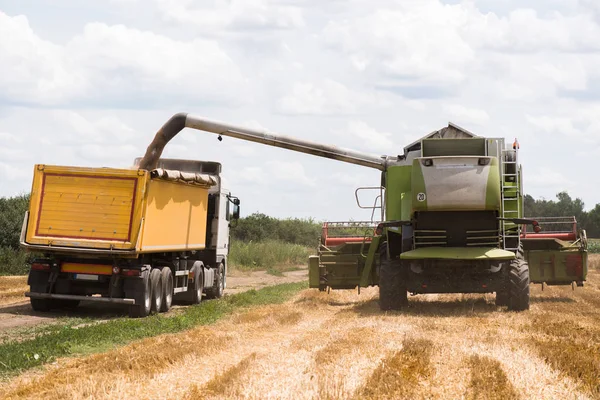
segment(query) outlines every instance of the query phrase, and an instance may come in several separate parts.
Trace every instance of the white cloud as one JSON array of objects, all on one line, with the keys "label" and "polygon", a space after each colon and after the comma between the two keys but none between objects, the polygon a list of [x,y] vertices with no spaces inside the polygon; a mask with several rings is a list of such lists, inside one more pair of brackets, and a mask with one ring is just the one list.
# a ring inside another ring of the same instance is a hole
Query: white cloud
[{"label": "white cloud", "polygon": [[156,33],[129,28],[121,25],[108,25],[104,23],[90,23],[84,26],[84,30],[62,46],[40,39],[31,28],[25,16],[10,17],[0,11],[0,63],[5,67],[0,78],[0,89],[10,101],[47,105],[74,104],[82,101],[92,104],[108,104],[117,102],[125,106],[135,108],[145,104],[171,104],[189,98],[204,102],[232,102],[239,103],[246,81],[238,67],[217,42],[204,39],[196,39],[189,41],[178,41]]},{"label": "white cloud", "polygon": [[489,117],[488,113],[484,110],[476,108],[471,108],[458,104],[445,104],[442,106],[444,114],[453,122],[458,121],[463,124],[468,124],[483,125],[489,121]]},{"label": "white cloud", "polygon": [[310,114],[317,115],[340,114],[351,114],[357,111],[359,105],[364,104],[366,100],[364,94],[360,96],[352,91],[342,84],[331,79],[327,79],[318,83],[302,82],[298,82],[293,84],[291,92],[282,97],[279,102],[279,109],[282,113],[289,114]]},{"label": "white cloud", "polygon": [[357,147],[379,152],[384,153],[389,153],[393,147],[392,134],[388,132],[381,132],[373,128],[363,121],[357,120],[352,120],[348,122],[346,129],[342,130],[337,130],[335,133],[346,142],[352,141],[352,142],[357,144]]},{"label": "white cloud", "polygon": [[223,29],[242,30],[271,29],[288,29],[301,27],[305,24],[301,7],[270,0],[238,0],[213,2],[209,5],[202,1],[182,0],[155,0],[159,10],[165,19],[179,23],[188,23],[200,30],[208,32],[217,33]]},{"label": "white cloud", "polygon": [[298,162],[290,162],[274,160],[266,163],[269,169],[268,176],[280,182],[284,182],[292,186],[298,185],[310,187],[316,187],[316,179],[308,177],[302,164]]}]

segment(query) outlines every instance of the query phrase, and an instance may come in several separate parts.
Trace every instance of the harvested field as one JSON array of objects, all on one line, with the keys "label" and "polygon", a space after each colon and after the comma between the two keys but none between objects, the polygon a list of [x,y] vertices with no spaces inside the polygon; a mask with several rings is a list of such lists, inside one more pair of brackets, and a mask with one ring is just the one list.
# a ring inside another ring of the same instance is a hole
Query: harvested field
[{"label": "harvested field", "polygon": [[[142,340],[106,353],[73,359],[63,359],[38,371],[30,371],[0,385],[0,398],[44,398],[49,399],[112,398],[159,399],[175,398],[306,399],[388,399],[407,398],[449,399],[600,399],[600,271],[591,269],[587,286],[574,291],[569,287],[551,287],[542,292],[539,286],[532,286],[532,303],[530,312],[514,313],[494,306],[494,295],[429,295],[410,298],[410,309],[400,312],[379,312],[377,287],[363,290],[360,296],[354,291],[333,291],[329,294],[307,289],[285,304],[264,306],[234,315],[213,325],[200,327],[184,332]],[[600,256],[591,256],[596,263]]]}]

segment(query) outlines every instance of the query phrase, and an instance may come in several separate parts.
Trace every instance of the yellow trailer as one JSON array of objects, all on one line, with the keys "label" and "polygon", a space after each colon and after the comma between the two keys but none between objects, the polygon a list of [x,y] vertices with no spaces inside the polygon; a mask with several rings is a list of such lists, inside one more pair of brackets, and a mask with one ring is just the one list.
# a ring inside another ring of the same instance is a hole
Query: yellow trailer
[{"label": "yellow trailer", "polygon": [[224,289],[229,235],[227,220],[239,217],[239,201],[220,186],[220,164],[211,162],[160,159],[156,169],[134,169],[92,168],[40,165],[35,165],[29,212],[26,216],[21,236],[21,246],[45,254],[33,263],[29,279],[31,290],[27,293],[35,310],[43,310],[76,304],[81,300],[103,301],[130,304],[133,316],[145,316],[153,309],[167,311],[174,296],[197,304],[204,293],[211,297],[220,297]]}]

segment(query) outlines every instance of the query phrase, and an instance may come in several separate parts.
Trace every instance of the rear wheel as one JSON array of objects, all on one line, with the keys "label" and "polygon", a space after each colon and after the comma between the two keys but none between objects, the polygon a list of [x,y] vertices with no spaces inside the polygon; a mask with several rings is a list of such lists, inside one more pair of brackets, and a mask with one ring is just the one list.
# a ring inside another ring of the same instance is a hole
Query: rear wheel
[{"label": "rear wheel", "polygon": [[152,269],[150,274],[151,296],[151,311],[154,313],[158,313],[162,306],[163,291],[162,282],[161,270],[157,269]]},{"label": "rear wheel", "polygon": [[162,303],[160,310],[162,312],[168,312],[172,306],[173,296],[173,277],[171,269],[168,267],[164,267],[161,272],[162,284],[162,290],[163,294]]},{"label": "rear wheel", "polygon": [[[34,293],[47,293],[47,289],[49,277],[49,273],[46,272],[31,270],[28,279],[30,287],[30,291]],[[36,298],[31,297],[30,300],[31,305],[33,310],[39,312],[47,312],[56,307],[56,301],[52,299]]]},{"label": "rear wheel", "polygon": [[394,259],[390,260],[385,255],[382,259],[379,274],[379,286],[380,300],[379,298],[380,308],[382,311],[393,310],[399,310],[403,307],[408,305],[408,301],[406,281],[402,263],[399,259]]},{"label": "rear wheel", "polygon": [[207,298],[212,299],[216,298],[220,298],[223,296],[225,279],[224,272],[224,265],[220,262],[219,266],[215,272],[215,281],[213,286],[206,291]]},{"label": "rear wheel", "polygon": [[509,265],[507,286],[508,290],[508,309],[512,311],[521,311],[528,310],[530,306],[530,285],[529,270],[527,262],[521,258],[515,258]]},{"label": "rear wheel", "polygon": [[133,318],[147,317],[151,310],[151,302],[150,271],[146,270],[142,272],[141,278],[137,279],[133,284],[133,293],[126,293],[127,297],[131,297],[135,299],[136,304],[130,306],[129,311],[129,316]]}]

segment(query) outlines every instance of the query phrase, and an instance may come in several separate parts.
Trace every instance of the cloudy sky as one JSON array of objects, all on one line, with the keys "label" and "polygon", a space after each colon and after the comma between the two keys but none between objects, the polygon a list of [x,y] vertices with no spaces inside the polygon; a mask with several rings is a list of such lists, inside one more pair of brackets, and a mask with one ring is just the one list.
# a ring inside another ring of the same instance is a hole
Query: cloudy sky
[{"label": "cloudy sky", "polygon": [[[399,154],[405,145],[451,121],[481,135],[520,140],[526,193],[551,200],[561,189],[584,200],[588,209],[600,201],[600,2],[593,0],[397,0],[87,0],[0,0],[0,197],[28,192],[34,163],[87,166],[129,167],[136,156],[142,155],[156,131],[173,113],[180,111],[378,154]],[[165,156],[221,161],[229,188],[242,198],[243,215],[258,211],[271,215],[337,220],[370,218],[370,213],[355,207],[354,187],[379,185],[379,171],[228,138],[219,143],[213,135],[186,129],[167,146]]]}]

